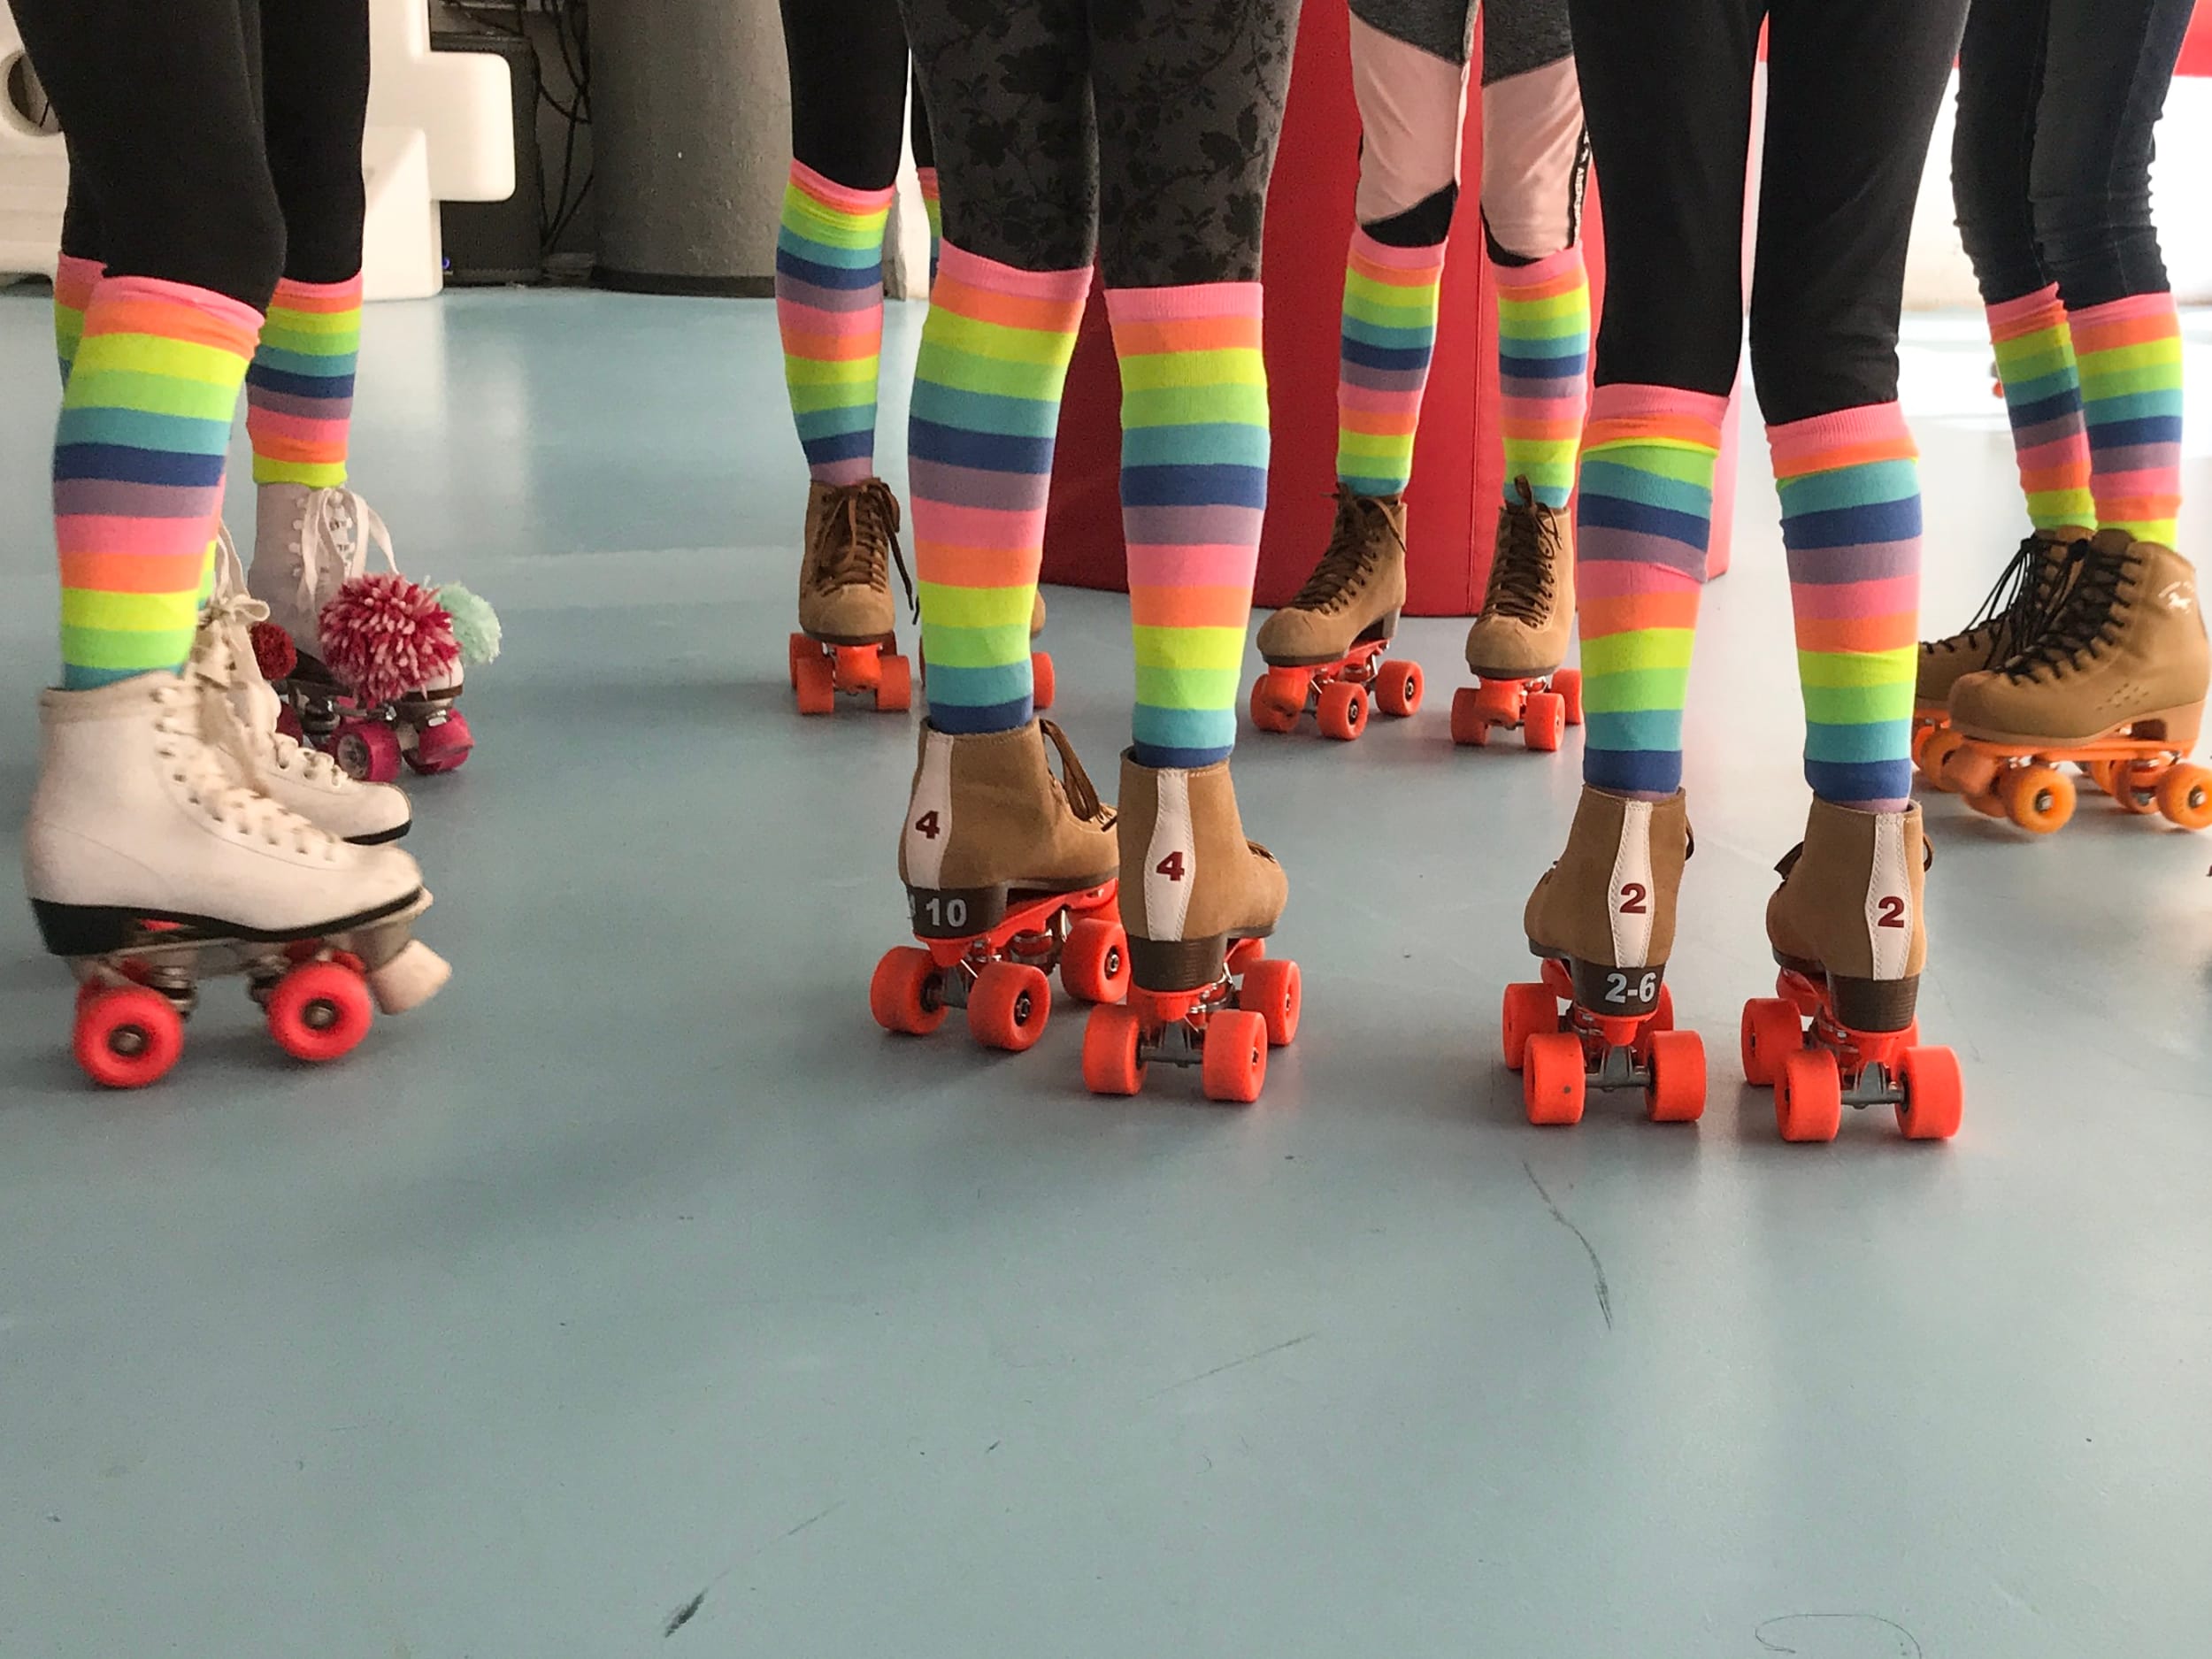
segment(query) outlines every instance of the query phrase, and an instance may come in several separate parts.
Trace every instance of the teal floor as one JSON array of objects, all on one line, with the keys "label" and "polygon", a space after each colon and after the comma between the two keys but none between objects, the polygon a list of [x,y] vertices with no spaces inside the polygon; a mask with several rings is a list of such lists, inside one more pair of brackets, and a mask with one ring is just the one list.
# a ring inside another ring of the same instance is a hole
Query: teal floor
[{"label": "teal floor", "polygon": [[[769,306],[504,293],[371,311],[354,462],[415,576],[464,580],[503,611],[506,655],[470,681],[476,758],[418,791],[417,849],[440,900],[424,931],[457,970],[447,995],[325,1071],[294,1069],[222,987],[168,1084],[132,1098],[90,1091],[67,1057],[68,988],[19,907],[0,906],[0,1644],[8,1659],[540,1659],[687,1654],[802,1659],[2187,1659],[2212,1617],[2212,841],[2093,809],[2045,842],[1938,800],[1924,1027],[1965,1062],[1967,1125],[1951,1146],[1909,1145],[1863,1117],[1831,1148],[1785,1147],[1732,1057],[1739,1006],[1770,983],[1761,907],[1803,818],[1786,592],[1761,445],[1747,445],[1737,571],[1710,591],[1693,691],[1689,780],[1698,837],[1670,984],[1715,1058],[1703,1124],[1661,1129],[1602,1106],[1577,1131],[1530,1130],[1496,1048],[1498,989],[1524,971],[1520,904],[1564,834],[1575,757],[1454,751],[1444,728],[1462,626],[1410,625],[1432,705],[1349,746],[1252,736],[1237,759],[1247,821],[1290,868],[1294,903],[1277,943],[1305,965],[1306,1024],[1254,1110],[1208,1108],[1174,1075],[1128,1102],[1084,1094],[1071,1010],[1025,1057],[882,1036],[865,1010],[871,965],[902,933],[892,849],[914,740],[902,718],[797,718],[783,676],[803,474],[786,423]],[[43,300],[19,290],[0,313],[0,860],[12,861],[52,648],[53,577],[42,483],[53,400]],[[1962,620],[2017,536],[2008,449],[1971,319],[1914,325],[1908,398],[1929,463],[1929,615]],[[1123,601],[1053,593],[1062,719],[1108,778],[1131,687]],[[2198,400],[2185,546],[2212,547],[2212,397]],[[2192,325],[2193,384],[2212,388],[2212,328]],[[906,360],[919,313],[900,310],[888,360]]]}]

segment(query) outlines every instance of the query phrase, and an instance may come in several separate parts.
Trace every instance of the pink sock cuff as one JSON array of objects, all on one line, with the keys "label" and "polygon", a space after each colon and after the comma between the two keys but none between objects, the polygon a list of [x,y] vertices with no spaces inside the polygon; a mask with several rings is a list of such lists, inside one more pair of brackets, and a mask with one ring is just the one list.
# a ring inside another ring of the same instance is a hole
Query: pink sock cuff
[{"label": "pink sock cuff", "polygon": [[1431,245],[1409,248],[1385,244],[1373,238],[1365,229],[1356,227],[1351,241],[1351,250],[1368,262],[1388,268],[1417,272],[1440,270],[1445,262],[1447,244],[1440,242]]},{"label": "pink sock cuff", "polygon": [[2170,290],[2129,296],[2102,304],[2070,311],[2070,319],[2078,325],[2092,326],[2113,323],[2177,316],[2177,303]]},{"label": "pink sock cuff", "polygon": [[1766,427],[1773,470],[1778,477],[1793,477],[1880,460],[1916,459],[1918,450],[1898,403],[1891,402],[1845,410],[1780,425]]},{"label": "pink sock cuff", "polygon": [[2007,340],[2041,331],[2063,319],[2064,311],[2055,282],[2035,292],[1985,307],[1993,339]]},{"label": "pink sock cuff", "polygon": [[63,254],[59,258],[54,281],[55,297],[58,303],[80,310],[83,310],[105,268],[100,261]]},{"label": "pink sock cuff", "polygon": [[363,277],[357,272],[353,277],[338,283],[321,284],[301,282],[288,278],[279,280],[271,304],[296,311],[327,314],[357,309],[362,305]]},{"label": "pink sock cuff", "polygon": [[895,194],[895,186],[874,190],[864,190],[841,185],[795,158],[790,166],[790,181],[813,199],[849,215],[862,216],[886,210]]},{"label": "pink sock cuff", "polygon": [[1585,267],[1583,251],[1578,243],[1526,265],[1506,265],[1491,259],[1490,265],[1501,288],[1512,291],[1529,289],[1558,281],[1570,275],[1584,275]]},{"label": "pink sock cuff", "polygon": [[1123,288],[1109,288],[1104,291],[1110,319],[1117,322],[1227,318],[1260,319],[1263,310],[1263,288],[1258,282],[1224,282],[1171,287]]},{"label": "pink sock cuff", "polygon": [[142,309],[148,315],[133,317],[133,324],[162,324],[158,326],[134,326],[129,332],[152,333],[216,346],[247,359],[252,356],[264,319],[260,311],[239,300],[206,289],[152,278],[109,276],[103,279],[88,311],[88,333],[106,332],[99,326],[120,308]]},{"label": "pink sock cuff", "polygon": [[967,251],[949,240],[942,242],[939,274],[940,280],[1021,298],[1079,304],[1088,294],[1093,271],[1088,265],[1061,271],[1026,271]]},{"label": "pink sock cuff", "polygon": [[1632,383],[1608,383],[1594,388],[1590,408],[1591,420],[1630,420],[1656,418],[1688,419],[1711,426],[1716,448],[1720,430],[1730,400],[1724,396],[1705,394],[1684,388]]}]

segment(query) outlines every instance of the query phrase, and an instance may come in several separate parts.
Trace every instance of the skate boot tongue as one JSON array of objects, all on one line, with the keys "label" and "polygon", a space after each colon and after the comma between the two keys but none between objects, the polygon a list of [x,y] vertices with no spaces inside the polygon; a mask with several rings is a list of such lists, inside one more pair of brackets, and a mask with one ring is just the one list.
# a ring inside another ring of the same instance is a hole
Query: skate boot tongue
[{"label": "skate boot tongue", "polygon": [[2107,534],[2092,541],[2075,543],[2070,556],[2071,584],[2039,635],[2028,638],[2001,671],[2009,680],[2047,681],[2085,668],[2121,638],[2145,561],[2139,544]]},{"label": "skate boot tongue", "polygon": [[888,589],[890,566],[895,565],[907,596],[910,615],[918,619],[918,595],[903,557],[899,535],[901,515],[896,499],[886,480],[875,478],[838,490],[823,517],[815,581],[816,590],[826,595],[848,587]]},{"label": "skate boot tongue", "polygon": [[1074,815],[1087,822],[1111,822],[1114,814],[1104,806],[1063,729],[1052,721],[1040,718],[1038,724],[1041,733],[1058,753],[1061,762],[1060,786]]},{"label": "skate boot tongue", "polygon": [[1521,500],[1503,515],[1482,616],[1503,615],[1540,626],[1549,617],[1554,588],[1553,561],[1546,555],[1555,511],[1536,501],[1531,483],[1525,476],[1515,482]]},{"label": "skate boot tongue", "polygon": [[1399,530],[1381,502],[1340,484],[1337,490],[1338,511],[1330,543],[1322,559],[1285,610],[1330,612],[1341,608],[1373,566],[1384,540],[1373,528],[1378,524],[1403,548]]}]

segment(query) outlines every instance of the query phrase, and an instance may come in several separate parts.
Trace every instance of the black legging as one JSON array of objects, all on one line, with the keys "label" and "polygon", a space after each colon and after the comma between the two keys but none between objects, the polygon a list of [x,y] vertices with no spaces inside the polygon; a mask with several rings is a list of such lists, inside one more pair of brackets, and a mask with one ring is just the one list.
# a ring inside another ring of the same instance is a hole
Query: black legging
[{"label": "black legging", "polygon": [[1257,279],[1266,190],[1287,88],[1300,0],[902,0],[918,75],[929,98],[941,168],[945,241],[967,251],[1022,270],[1051,271],[1087,267],[1096,254],[1109,288],[1162,287]]},{"label": "black legging", "polygon": [[1960,53],[1961,88],[1951,166],[1958,223],[1986,303],[2000,304],[2057,283],[2065,304],[2075,311],[2170,287],[2152,215],[2149,177],[2154,136],[2196,0],[1974,0]]},{"label": "black legging", "polygon": [[[897,0],[780,0],[791,94],[793,155],[796,160],[838,184],[859,190],[880,190],[895,184],[902,150],[902,123],[910,82],[910,53]],[[932,167],[935,158],[923,95],[915,84],[910,137],[918,167]]]},{"label": "black legging", "polygon": [[1930,138],[1963,22],[1965,0],[1571,0],[1576,50],[1606,227],[1607,280],[1594,379],[1727,395],[1736,376],[1742,334],[1742,239],[1752,89],[1761,20],[1770,25],[1768,101],[1750,320],[1752,363],[1761,406],[1770,425],[1895,400],[1896,342],[1909,228]]},{"label": "black legging", "polygon": [[360,157],[370,70],[367,0],[279,0],[263,15],[257,0],[10,0],[28,50],[64,128],[73,171],[62,251],[101,263],[114,274],[153,277],[210,289],[263,310],[280,276],[317,284],[347,280],[361,269],[365,199]]}]

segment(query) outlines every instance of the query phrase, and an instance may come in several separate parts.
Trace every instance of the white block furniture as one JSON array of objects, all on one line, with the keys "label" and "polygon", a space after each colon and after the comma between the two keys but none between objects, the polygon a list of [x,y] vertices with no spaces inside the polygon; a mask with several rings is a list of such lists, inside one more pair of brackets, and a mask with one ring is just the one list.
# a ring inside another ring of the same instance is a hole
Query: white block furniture
[{"label": "white block furniture", "polygon": [[[432,53],[427,0],[371,0],[372,76],[363,167],[370,197],[365,231],[365,288],[368,299],[419,298],[437,294],[442,287],[442,258],[437,205],[442,200],[503,201],[515,189],[511,88],[507,65],[491,53]],[[51,273],[56,264],[67,184],[67,164],[59,134],[38,129],[0,95],[0,273]],[[0,87],[23,50],[10,14],[0,5]]]}]

